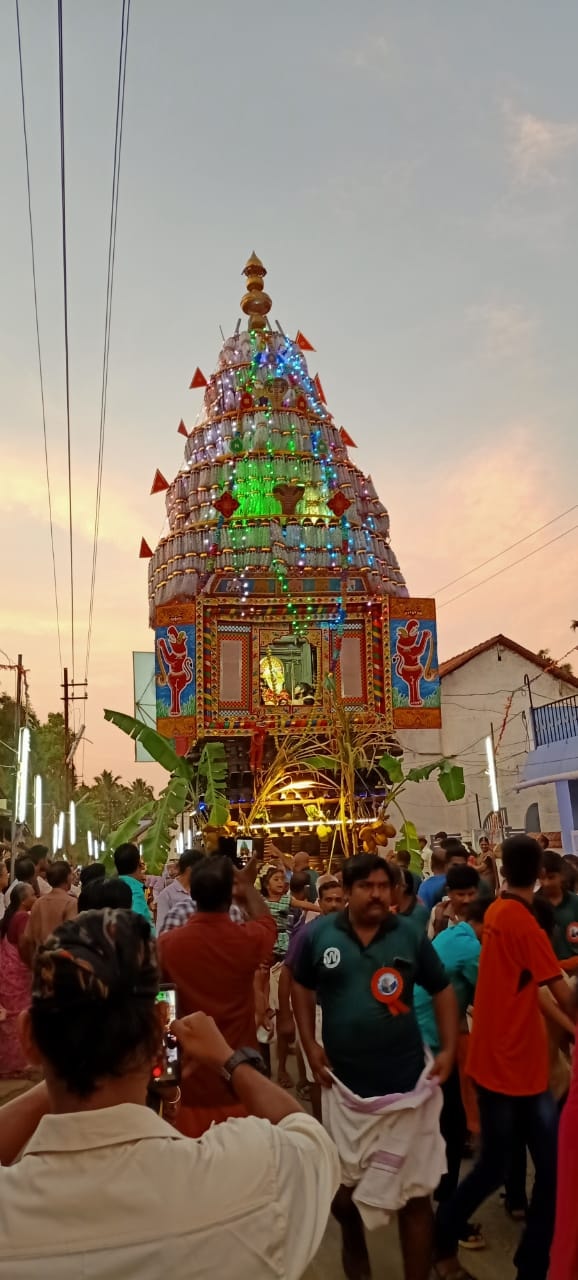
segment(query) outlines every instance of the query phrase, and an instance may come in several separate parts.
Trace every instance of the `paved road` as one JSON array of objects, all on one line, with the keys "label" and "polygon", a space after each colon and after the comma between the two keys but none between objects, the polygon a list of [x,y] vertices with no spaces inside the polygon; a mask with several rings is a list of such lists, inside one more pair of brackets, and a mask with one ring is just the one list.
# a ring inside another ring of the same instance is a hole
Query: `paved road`
[{"label": "paved road", "polygon": [[[498,1198],[492,1198],[475,1217],[482,1223],[488,1246],[484,1251],[462,1251],[462,1262],[477,1280],[513,1280],[515,1272],[511,1261],[519,1234],[519,1227],[508,1219]],[[392,1221],[390,1226],[371,1234],[369,1238],[369,1246],[375,1280],[403,1280],[400,1252],[398,1247],[396,1224]],[[331,1222],[317,1257],[305,1274],[305,1280],[344,1280],[340,1259],[340,1237],[337,1225]]]}]

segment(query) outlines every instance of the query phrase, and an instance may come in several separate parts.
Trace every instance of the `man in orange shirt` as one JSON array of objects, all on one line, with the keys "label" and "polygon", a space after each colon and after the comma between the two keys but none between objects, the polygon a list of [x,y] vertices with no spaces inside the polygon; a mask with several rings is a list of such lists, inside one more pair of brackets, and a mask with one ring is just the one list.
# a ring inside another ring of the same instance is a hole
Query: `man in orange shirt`
[{"label": "man in orange shirt", "polygon": [[436,1224],[437,1276],[463,1280],[467,1275],[457,1260],[457,1243],[468,1220],[484,1200],[503,1184],[514,1132],[523,1133],[535,1167],[535,1182],[526,1225],[515,1259],[518,1280],[546,1280],[555,1213],[557,1119],[556,1103],[548,1089],[549,1066],[547,1036],[538,1000],[538,988],[546,984],[562,1010],[575,1019],[575,1005],[547,935],[539,926],[532,908],[534,888],[540,869],[543,852],[535,840],[524,835],[507,838],[503,846],[503,865],[509,891],[489,907],[485,920],[468,1067],[478,1089],[481,1129],[481,1150],[476,1164],[451,1198],[439,1207]]},{"label": "man in orange shirt", "polygon": [[[219,1029],[233,1049],[257,1049],[254,992],[254,976],[260,965],[270,965],[277,938],[276,924],[263,898],[242,874],[235,871],[232,861],[226,856],[208,856],[193,869],[190,891],[198,909],[185,924],[161,935],[158,940],[159,961],[163,977],[176,985],[179,1017],[201,1011],[213,1017]],[[246,1113],[231,1093],[225,1079],[201,1068],[182,1083],[182,1103],[176,1126],[189,1137],[200,1137],[213,1122]],[[249,918],[244,924],[234,923],[229,916],[234,886],[236,900]]]}]

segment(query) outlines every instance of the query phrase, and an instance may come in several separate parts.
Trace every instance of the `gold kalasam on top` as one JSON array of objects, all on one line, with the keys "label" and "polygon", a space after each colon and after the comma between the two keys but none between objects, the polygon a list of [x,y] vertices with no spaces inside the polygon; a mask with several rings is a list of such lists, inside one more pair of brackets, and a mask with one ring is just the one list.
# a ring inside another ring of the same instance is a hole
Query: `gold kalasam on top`
[{"label": "gold kalasam on top", "polygon": [[265,319],[272,306],[271,298],[264,290],[263,280],[267,272],[257,255],[253,252],[246,265],[243,272],[247,279],[247,292],[241,300],[241,309],[248,317],[250,328],[259,330],[266,328]]}]

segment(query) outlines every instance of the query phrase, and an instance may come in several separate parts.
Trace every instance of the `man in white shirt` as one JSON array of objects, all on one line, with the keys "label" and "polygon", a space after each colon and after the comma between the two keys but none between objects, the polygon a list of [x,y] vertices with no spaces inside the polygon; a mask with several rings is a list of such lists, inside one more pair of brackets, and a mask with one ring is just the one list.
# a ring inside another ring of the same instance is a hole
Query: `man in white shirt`
[{"label": "man in white shirt", "polygon": [[319,1246],[340,1176],[335,1148],[323,1129],[278,1087],[259,1073],[259,1055],[246,1049],[233,1053],[210,1018],[200,1012],[173,1024],[186,1065],[200,1065],[224,1074],[250,1116],[215,1126],[200,1140],[187,1139],[143,1105],[161,1042],[156,955],[148,924],[134,913],[108,910],[86,913],[62,926],[40,950],[35,970],[30,1013],[23,1015],[22,1037],[32,1058],[44,1068],[46,1083],[0,1111],[0,1162],[8,1165],[24,1147],[19,1163],[0,1169],[0,1280],[75,1280],[90,1273],[91,1280],[156,1280],[165,1275],[174,1280],[282,1280],[298,1280]]}]

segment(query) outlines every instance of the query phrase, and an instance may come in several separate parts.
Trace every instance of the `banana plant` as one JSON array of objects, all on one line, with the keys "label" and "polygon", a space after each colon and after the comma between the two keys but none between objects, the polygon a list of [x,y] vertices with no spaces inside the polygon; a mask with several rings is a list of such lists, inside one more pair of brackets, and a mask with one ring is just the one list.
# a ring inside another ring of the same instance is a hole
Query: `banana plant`
[{"label": "banana plant", "polygon": [[410,853],[410,870],[419,874],[422,866],[418,833],[414,823],[406,819],[398,799],[409,781],[417,783],[428,779],[437,772],[438,785],[449,803],[462,799],[465,794],[465,784],[463,768],[450,760],[444,758],[420,767],[411,768],[405,773],[402,760],[389,754],[384,754],[378,762],[380,768],[387,776],[390,786],[385,803],[387,807],[394,805],[403,819],[399,839],[396,844],[396,851],[406,851]]},{"label": "banana plant", "polygon": [[205,744],[197,767],[177,754],[171,742],[151,727],[129,715],[111,710],[104,710],[105,719],[142,745],[151,757],[171,775],[169,780],[158,799],[135,811],[109,840],[111,850],[136,835],[142,818],[153,814],[153,821],[143,841],[143,855],[149,871],[153,873],[161,869],[170,851],[172,834],[182,813],[190,803],[197,807],[200,795],[204,793],[209,810],[209,820],[216,826],[224,825],[228,818],[229,808],[226,796],[227,774],[227,762],[223,744],[217,741]]}]

